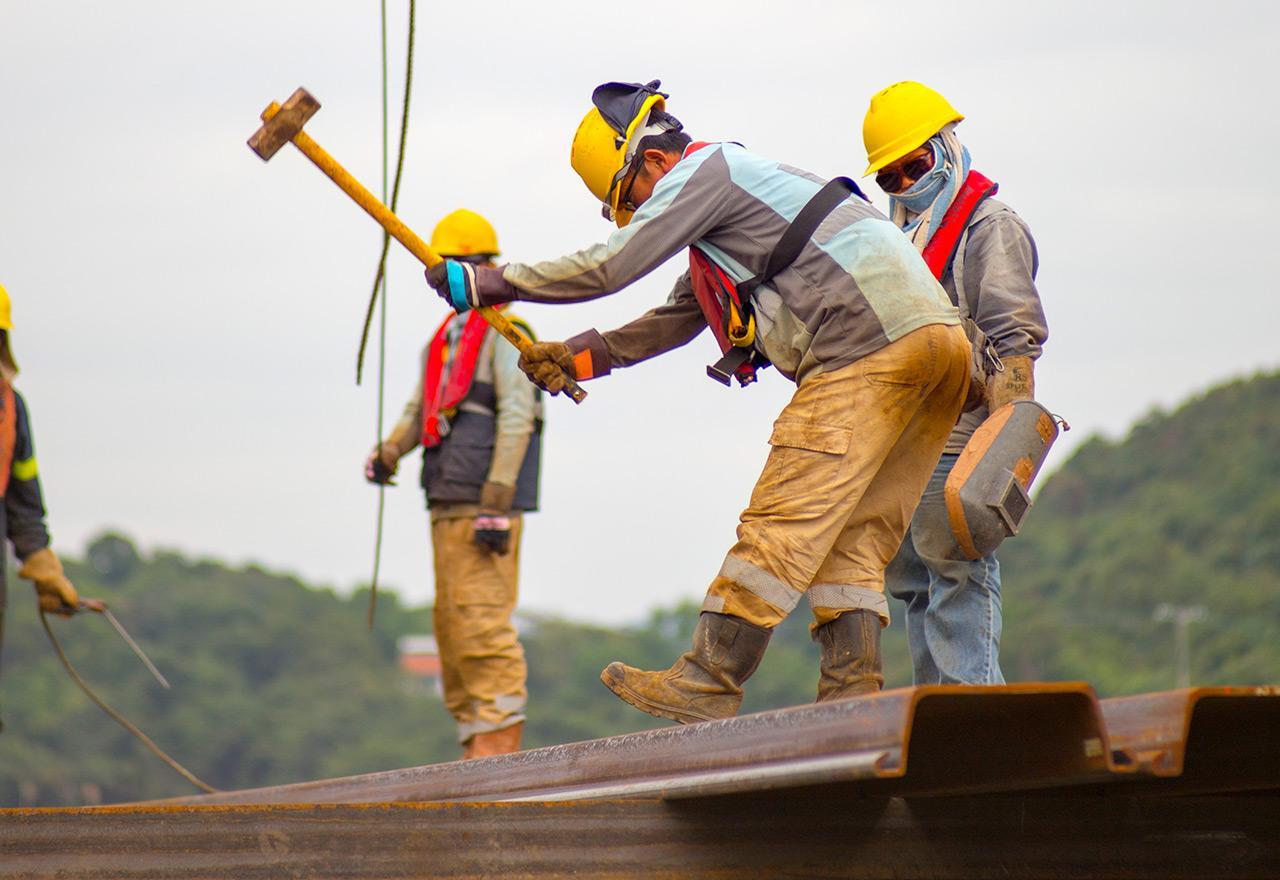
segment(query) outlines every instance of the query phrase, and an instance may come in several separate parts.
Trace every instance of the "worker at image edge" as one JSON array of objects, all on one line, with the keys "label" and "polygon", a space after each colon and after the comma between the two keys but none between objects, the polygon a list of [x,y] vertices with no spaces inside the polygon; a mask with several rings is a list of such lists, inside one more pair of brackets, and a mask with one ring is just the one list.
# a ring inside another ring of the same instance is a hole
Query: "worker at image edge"
[{"label": "worker at image edge", "polygon": [[769,457],[738,527],[738,538],[706,592],[691,647],[668,670],[643,671],[615,661],[600,676],[610,691],[644,712],[685,723],[735,715],[744,683],[757,667],[774,629],[807,594],[814,617],[812,631],[822,650],[818,700],[857,696],[881,688],[880,630],[890,622],[883,577],[951,430],[967,400],[972,352],[956,310],[908,240],[845,179],[827,182],[802,170],[757,156],[736,142],[694,143],[666,108],[666,95],[653,83],[608,83],[598,87],[572,144],[571,165],[619,228],[604,242],[547,262],[484,268],[448,261],[428,271],[428,281],[458,310],[513,301],[573,303],[615,293],[688,248],[691,268],[678,278],[667,302],[617,330],[537,345],[520,359],[523,370],[552,394],[562,390],[564,370],[579,380],[594,379],[685,344],[710,325],[730,361],[717,371],[748,381],[741,371],[770,363],[799,386],[773,427]]},{"label": "worker at image edge", "polygon": [[994,196],[997,185],[970,167],[970,156],[954,130],[963,117],[940,93],[918,82],[904,81],[885,88],[872,98],[862,126],[868,164],[866,171],[890,197],[891,219],[907,234],[964,315],[972,317],[998,355],[1001,369],[990,374],[984,405],[964,415],[951,434],[898,553],[886,571],[887,592],[906,603],[906,620],[915,684],[1002,684],[1005,680],[998,661],[1002,625],[1000,565],[994,551],[970,560],[953,534],[944,496],[946,481],[975,429],[993,412],[1010,401],[1034,398],[1033,366],[1049,333],[1035,279],[1039,261],[1036,246],[1026,222]]},{"label": "worker at image edge", "polygon": [[[36,589],[40,610],[69,616],[78,609],[80,600],[76,590],[64,572],[62,564],[50,545],[30,417],[26,403],[13,384],[19,371],[14,357],[11,336],[13,329],[11,301],[6,289],[0,285],[0,500],[0,524],[21,563],[17,576],[31,581]],[[2,643],[7,598],[5,561],[0,557],[0,639]]]},{"label": "worker at image edge", "polygon": [[[518,574],[523,512],[537,510],[541,451],[542,407],[540,391],[528,381],[517,365],[518,351],[474,312],[449,315],[422,352],[418,384],[395,427],[371,454],[365,468],[370,482],[390,482],[400,459],[421,444],[424,448],[421,482],[429,511],[435,575],[434,632],[440,654],[445,705],[456,720],[466,759],[519,751],[525,717],[527,666],[512,618],[518,595]],[[486,268],[500,252],[494,227],[477,213],[462,208],[443,218],[432,232],[431,248],[456,264]],[[533,340],[531,328],[520,319],[508,316],[520,331]]]}]

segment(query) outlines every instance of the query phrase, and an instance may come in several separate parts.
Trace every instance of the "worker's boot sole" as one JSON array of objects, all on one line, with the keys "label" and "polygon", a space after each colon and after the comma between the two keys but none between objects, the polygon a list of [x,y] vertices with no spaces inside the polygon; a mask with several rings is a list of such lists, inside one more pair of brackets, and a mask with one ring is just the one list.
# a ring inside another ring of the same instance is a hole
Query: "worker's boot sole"
[{"label": "worker's boot sole", "polygon": [[650,700],[636,693],[627,686],[623,680],[625,665],[614,661],[600,675],[601,682],[619,698],[636,708],[648,714],[684,724],[706,721],[719,720],[719,717],[682,710]]}]

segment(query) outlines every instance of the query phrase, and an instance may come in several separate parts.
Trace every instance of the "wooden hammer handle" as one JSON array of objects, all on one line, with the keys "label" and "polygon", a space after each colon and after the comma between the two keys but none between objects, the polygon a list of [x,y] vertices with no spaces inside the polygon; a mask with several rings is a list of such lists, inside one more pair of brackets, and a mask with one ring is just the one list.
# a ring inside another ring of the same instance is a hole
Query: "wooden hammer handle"
[{"label": "wooden hammer handle", "polygon": [[[443,261],[442,257],[406,225],[372,193],[342,167],[338,162],[303,131],[299,131],[291,140],[296,147],[388,232],[427,267],[431,268]],[[490,307],[483,307],[476,310],[487,322],[522,353],[527,352],[532,343],[501,313]],[[565,392],[576,403],[581,403],[588,394],[567,372]],[[274,102],[262,114],[263,121],[268,120],[280,109]]]}]

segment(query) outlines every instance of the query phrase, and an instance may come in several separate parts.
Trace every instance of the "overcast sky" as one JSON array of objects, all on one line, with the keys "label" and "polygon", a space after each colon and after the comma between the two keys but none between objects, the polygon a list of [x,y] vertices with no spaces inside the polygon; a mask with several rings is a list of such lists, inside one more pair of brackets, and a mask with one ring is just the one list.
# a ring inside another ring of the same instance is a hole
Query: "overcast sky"
[{"label": "overcast sky", "polygon": [[[1051,337],[1037,373],[1040,399],[1074,425],[1052,454],[1050,469],[1091,433],[1120,436],[1135,419],[1225,379],[1278,366],[1274,161],[1266,151],[1277,143],[1276,3],[1182,2],[696,2],[665,6],[544,1],[419,5],[417,66],[400,215],[425,238],[441,215],[464,205],[492,219],[509,260],[553,258],[603,238],[610,229],[567,162],[569,140],[600,81],[662,79],[673,111],[697,139],[736,139],[761,154],[829,176],[862,172],[860,125],[870,94],[894,81],[917,78],[941,90],[968,117],[958,130],[975,161],[1035,231]],[[13,296],[20,387],[31,405],[54,544],[72,554],[103,527],[118,527],[143,544],[287,571],[346,590],[369,577],[377,492],[361,480],[361,464],[375,437],[376,365],[362,388],[352,381],[360,325],[381,231],[292,147],[265,165],[244,146],[264,105],[304,84],[324,105],[307,130],[373,190],[381,188],[379,8],[377,2],[0,2],[0,12],[0,280]],[[717,354],[709,333],[669,356],[591,384],[587,403],[549,402],[540,514],[528,517],[521,577],[523,607],[601,621],[635,620],[655,604],[700,597],[718,568],[767,451],[769,428],[793,387],[775,372],[748,389],[724,389],[703,374]],[[396,249],[390,267],[386,386],[388,427],[414,385],[418,350],[444,313],[412,258]],[[388,494],[383,581],[417,602],[431,598],[430,553],[415,453]],[[665,299],[681,257],[625,291],[582,307],[520,307],[544,339],[615,326]],[[394,129],[400,102],[407,2],[390,0]]]}]

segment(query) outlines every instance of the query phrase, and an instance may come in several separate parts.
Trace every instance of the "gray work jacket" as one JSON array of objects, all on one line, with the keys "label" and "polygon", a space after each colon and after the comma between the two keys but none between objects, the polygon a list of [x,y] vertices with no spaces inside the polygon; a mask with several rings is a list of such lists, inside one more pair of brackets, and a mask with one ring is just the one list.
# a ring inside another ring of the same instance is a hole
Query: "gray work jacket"
[{"label": "gray work jacket", "polygon": [[[1027,223],[1005,204],[989,197],[980,205],[962,238],[955,258],[942,279],[942,284],[954,304],[959,305],[961,293],[969,314],[993,344],[998,355],[1039,357],[1048,335],[1047,323],[1035,281],[1038,265],[1036,246]],[[985,405],[962,416],[947,442],[945,453],[960,453],[975,429],[989,416]]]}]

